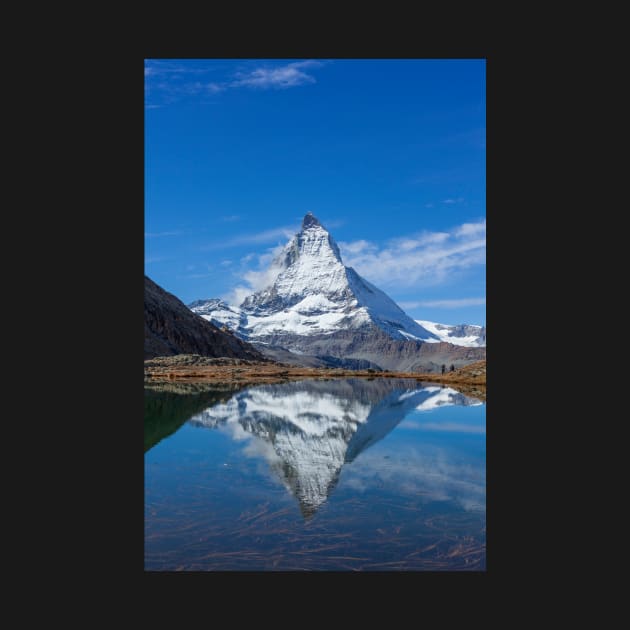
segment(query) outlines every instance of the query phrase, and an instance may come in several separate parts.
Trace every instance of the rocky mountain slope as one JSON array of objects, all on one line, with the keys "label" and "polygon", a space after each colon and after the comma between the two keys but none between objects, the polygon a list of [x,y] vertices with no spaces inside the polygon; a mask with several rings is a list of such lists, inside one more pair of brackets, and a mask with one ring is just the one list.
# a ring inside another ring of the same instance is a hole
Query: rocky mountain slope
[{"label": "rocky mountain slope", "polygon": [[256,349],[230,332],[223,332],[214,325],[193,312],[182,302],[172,294],[167,292],[145,275],[144,288],[144,359],[160,356],[167,356],[179,354],[196,354],[212,357],[228,357],[255,360],[265,359]]}]

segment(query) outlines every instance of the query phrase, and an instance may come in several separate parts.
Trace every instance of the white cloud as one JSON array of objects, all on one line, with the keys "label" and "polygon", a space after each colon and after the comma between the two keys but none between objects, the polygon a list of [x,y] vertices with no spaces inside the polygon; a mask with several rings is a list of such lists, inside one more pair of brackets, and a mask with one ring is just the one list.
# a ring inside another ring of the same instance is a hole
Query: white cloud
[{"label": "white cloud", "polygon": [[412,237],[404,237],[392,239],[389,244],[391,247],[400,249],[406,251],[417,249],[417,248],[432,244],[442,243],[449,239],[450,234],[446,232],[424,232]]},{"label": "white cloud", "polygon": [[296,68],[306,68],[321,67],[325,63],[317,60],[310,60],[306,60],[298,62],[295,62],[290,65]]},{"label": "white cloud", "polygon": [[224,216],[220,219],[224,222],[235,222],[240,220],[241,219],[240,215],[226,215],[228,216]]},{"label": "white cloud", "polygon": [[231,260],[223,260],[220,262],[220,266],[225,267],[229,266],[233,263],[232,262]]},{"label": "white cloud", "polygon": [[377,249],[375,245],[364,240],[359,240],[352,242],[338,242],[339,246],[343,251],[347,251],[351,254],[358,254],[362,253],[366,251],[374,251]]},{"label": "white cloud", "polygon": [[206,250],[212,249],[220,249],[234,247],[251,244],[262,244],[276,242],[280,240],[286,240],[292,237],[298,230],[298,226],[285,226],[266,230],[252,234],[243,234],[224,241],[210,244],[202,248]]},{"label": "white cloud", "polygon": [[[321,67],[328,62],[313,60],[306,60],[289,63],[273,60],[265,62],[255,60],[256,68],[249,61],[249,70],[234,71],[234,65],[228,70],[228,74],[219,80],[213,80],[218,70],[224,72],[228,68],[225,64],[187,63],[183,60],[168,61],[164,60],[146,60],[144,71],[146,93],[158,98],[160,102],[145,105],[148,109],[174,103],[187,96],[201,98],[202,102],[209,97],[228,90],[241,88],[258,89],[283,89],[315,83],[316,79],[307,70]],[[204,101],[208,104],[216,101]]]},{"label": "white cloud", "polygon": [[248,244],[260,244],[267,243],[281,239],[290,239],[298,230],[297,226],[286,226],[284,227],[275,228],[252,234],[238,236],[228,241],[230,246]]},{"label": "white cloud", "polygon": [[[365,451],[355,460],[344,468],[343,485],[349,485],[359,492],[363,487],[372,488],[376,480],[383,488],[394,488],[399,492],[415,494],[422,502],[452,500],[458,502],[466,511],[485,511],[486,497],[485,460],[468,456],[463,456],[451,447],[444,448],[430,443],[421,443],[417,446],[403,445],[394,449],[383,444],[378,450]],[[383,455],[390,455],[386,460]]]},{"label": "white cloud", "polygon": [[318,67],[323,63],[313,60],[304,60],[306,61],[290,63],[284,66],[276,67],[264,67],[258,68],[246,73],[238,73],[236,79],[229,84],[230,87],[246,87],[264,89],[274,88],[281,89],[316,82],[315,78],[303,71],[303,69]]},{"label": "white cloud", "polygon": [[358,273],[377,286],[390,287],[406,287],[435,286],[445,281],[452,274],[479,265],[485,265],[486,247],[486,222],[484,218],[478,222],[460,225],[446,232],[426,232],[389,240],[383,248],[363,240],[339,244],[344,262],[348,266],[354,267]]},{"label": "white cloud", "polygon": [[266,251],[265,253],[258,256],[258,270],[249,270],[244,273],[243,277],[250,287],[250,294],[271,285],[279,273],[279,268],[272,264],[274,260],[284,247],[284,243],[279,245]]},{"label": "white cloud", "polygon": [[186,63],[186,60],[175,60],[145,59],[144,76],[154,76],[191,75],[202,75],[220,68],[217,64],[210,64],[204,63],[203,65]]},{"label": "white cloud", "polygon": [[485,220],[484,222],[472,223],[465,223],[460,226],[453,232],[456,237],[473,237],[481,235],[485,237],[486,227]]},{"label": "white cloud", "polygon": [[411,309],[420,307],[443,308],[458,308],[470,306],[486,305],[486,297],[479,297],[477,298],[447,299],[443,300],[413,301],[402,301],[398,304],[404,309]]},{"label": "white cloud", "polygon": [[[280,244],[275,247],[268,249],[265,253],[258,255],[251,253],[241,259],[242,268],[240,274],[240,279],[248,284],[240,284],[222,298],[230,304],[239,305],[247,296],[268,286],[273,283],[279,272],[278,268],[271,263],[278,255],[283,248],[285,244]],[[249,269],[245,267],[256,258],[256,269]]]},{"label": "white cloud", "polygon": [[465,200],[463,199],[465,198],[459,197],[455,199],[451,198],[446,199],[441,203],[448,204],[452,204],[461,203]]},{"label": "white cloud", "polygon": [[242,303],[245,298],[249,296],[252,292],[250,288],[240,285],[235,287],[232,291],[220,297],[229,304],[238,306]]}]

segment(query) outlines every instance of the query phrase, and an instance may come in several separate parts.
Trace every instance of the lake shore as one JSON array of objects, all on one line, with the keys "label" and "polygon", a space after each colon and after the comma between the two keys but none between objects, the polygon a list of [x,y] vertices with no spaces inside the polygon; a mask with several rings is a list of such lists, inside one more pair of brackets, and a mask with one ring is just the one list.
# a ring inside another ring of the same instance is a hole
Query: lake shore
[{"label": "lake shore", "polygon": [[442,375],[434,373],[361,370],[353,370],[338,368],[306,367],[291,366],[275,363],[228,359],[207,359],[190,355],[182,355],[174,357],[162,357],[145,361],[144,375],[147,382],[170,381],[179,381],[203,383],[236,383],[245,385],[272,384],[305,379],[354,378],[406,378],[452,386],[463,393],[485,401],[486,397],[486,361],[479,361]]}]

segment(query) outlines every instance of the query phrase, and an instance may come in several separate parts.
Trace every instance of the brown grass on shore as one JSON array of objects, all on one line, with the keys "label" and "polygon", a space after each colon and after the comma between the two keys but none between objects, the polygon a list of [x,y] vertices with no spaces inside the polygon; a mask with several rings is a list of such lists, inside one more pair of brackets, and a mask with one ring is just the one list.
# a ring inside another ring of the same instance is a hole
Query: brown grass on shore
[{"label": "brown grass on shore", "polygon": [[268,384],[307,379],[354,378],[410,378],[420,381],[441,383],[454,386],[463,393],[485,400],[486,378],[486,360],[478,361],[443,375],[435,373],[357,370],[337,368],[322,368],[289,366],[276,363],[262,363],[250,361],[216,360],[209,362],[182,359],[178,362],[175,356],[167,359],[153,359],[145,362],[145,379],[150,382],[169,380],[184,380],[188,382],[256,384]]}]

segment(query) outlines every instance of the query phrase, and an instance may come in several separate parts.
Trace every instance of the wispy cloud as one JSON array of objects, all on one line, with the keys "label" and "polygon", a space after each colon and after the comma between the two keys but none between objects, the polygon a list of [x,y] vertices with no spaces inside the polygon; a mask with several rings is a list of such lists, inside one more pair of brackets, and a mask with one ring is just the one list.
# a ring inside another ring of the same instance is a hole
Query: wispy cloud
[{"label": "wispy cloud", "polygon": [[351,255],[357,255],[368,252],[373,252],[378,250],[376,245],[365,240],[359,240],[352,242],[339,242],[339,245],[343,250]]},{"label": "wispy cloud", "polygon": [[484,220],[483,222],[471,223],[465,223],[460,226],[454,230],[453,234],[457,237],[464,238],[469,238],[481,236],[485,238],[486,228],[486,224]]},{"label": "wispy cloud", "polygon": [[[262,62],[257,60],[257,66],[238,70],[233,67],[226,77],[216,79],[216,71],[226,71],[226,62],[206,64],[198,61],[192,64],[181,61],[172,62],[156,60],[147,60],[144,71],[145,81],[145,92],[151,95],[152,102],[145,105],[148,109],[175,102],[187,96],[205,97],[215,95],[230,89],[255,89],[259,90],[284,89],[316,83],[316,79],[310,71],[323,66],[328,62],[310,59],[278,65],[277,61]],[[160,104],[153,102],[153,98],[158,98]]]},{"label": "wispy cloud", "polygon": [[181,231],[166,231],[162,232],[145,232],[145,238],[154,238],[161,237],[178,236],[184,233]]},{"label": "wispy cloud", "polygon": [[484,218],[476,223],[467,223],[443,232],[422,232],[418,234],[392,239],[382,246],[364,240],[339,243],[344,263],[355,268],[357,272],[380,287],[410,287],[433,286],[441,284],[454,274],[478,265],[484,265],[486,252],[486,222]]},{"label": "wispy cloud", "polygon": [[310,83],[315,83],[316,79],[311,75],[304,71],[306,69],[319,67],[323,65],[320,61],[310,60],[291,63],[278,67],[260,67],[246,73],[237,73],[236,79],[229,83],[229,87],[245,87],[261,89],[284,89]]},{"label": "wispy cloud", "polygon": [[464,202],[464,198],[462,197],[458,197],[456,198],[448,198],[442,201],[442,203],[447,204],[456,204]]},{"label": "wispy cloud", "polygon": [[285,226],[262,231],[257,233],[240,235],[223,241],[209,244],[201,248],[204,250],[222,249],[246,245],[271,243],[289,239],[299,230],[298,226]]},{"label": "wispy cloud", "polygon": [[[268,286],[274,281],[280,270],[273,262],[284,247],[284,243],[268,249],[262,254],[257,254],[251,253],[240,259],[241,269],[234,275],[242,282],[231,291],[222,297],[227,303],[238,305],[248,296],[255,292]],[[255,261],[255,268],[253,269],[248,266]]]},{"label": "wispy cloud", "polygon": [[[421,497],[422,502],[451,500],[460,504],[465,510],[476,511],[485,510],[486,496],[485,460],[468,455],[464,456],[451,447],[440,447],[433,444],[421,442],[415,446],[395,444],[393,448],[385,443],[378,452],[367,450],[348,467],[344,469],[344,484],[360,492],[373,487],[376,480],[383,487]],[[384,454],[389,456],[386,460]]]},{"label": "wispy cloud", "polygon": [[448,299],[440,300],[410,301],[402,301],[398,304],[404,309],[411,309],[420,307],[439,308],[460,308],[470,306],[486,305],[486,297],[478,297],[476,298]]},{"label": "wispy cloud", "polygon": [[144,76],[159,77],[178,75],[202,75],[217,70],[220,66],[216,61],[208,60],[176,60],[154,59],[145,59]]},{"label": "wispy cloud", "polygon": [[222,222],[233,222],[240,221],[241,218],[240,215],[229,215],[221,217]]}]

